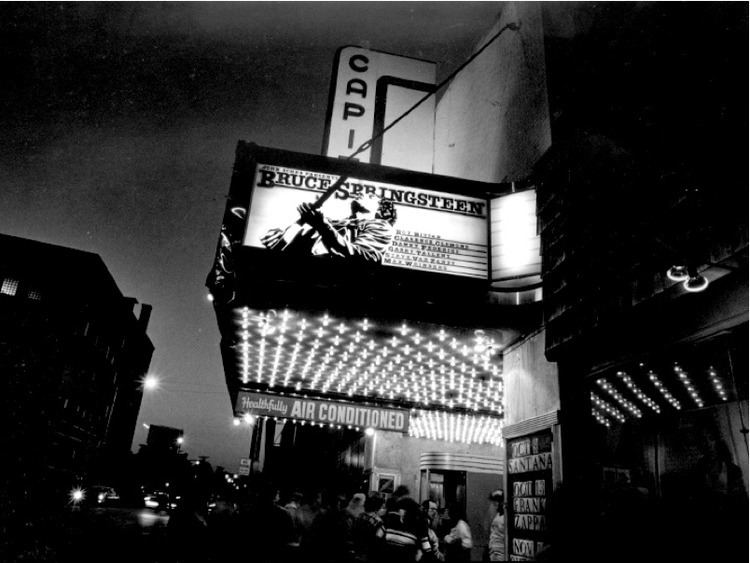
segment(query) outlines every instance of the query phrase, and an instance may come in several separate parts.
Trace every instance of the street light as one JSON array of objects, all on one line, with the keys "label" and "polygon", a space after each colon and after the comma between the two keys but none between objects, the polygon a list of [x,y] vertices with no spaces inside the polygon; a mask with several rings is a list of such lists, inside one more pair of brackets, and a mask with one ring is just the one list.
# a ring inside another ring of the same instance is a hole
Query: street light
[{"label": "street light", "polygon": [[160,385],[160,382],[158,377],[152,374],[149,374],[143,378],[142,382],[142,386],[144,390],[148,391],[152,391],[158,389]]},{"label": "street light", "polygon": [[71,504],[77,505],[80,502],[85,498],[85,493],[83,489],[79,487],[75,487],[77,488],[72,489],[70,493]]}]

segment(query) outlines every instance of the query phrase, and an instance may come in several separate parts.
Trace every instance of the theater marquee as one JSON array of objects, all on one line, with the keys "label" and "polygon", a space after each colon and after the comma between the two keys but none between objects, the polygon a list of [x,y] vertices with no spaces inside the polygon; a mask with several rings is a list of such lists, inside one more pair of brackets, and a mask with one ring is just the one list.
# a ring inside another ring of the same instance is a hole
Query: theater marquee
[{"label": "theater marquee", "polygon": [[302,398],[243,391],[239,393],[235,411],[239,415],[269,416],[293,420],[353,427],[370,428],[407,433],[409,424],[409,414],[408,410],[365,406],[360,404]]},{"label": "theater marquee", "polygon": [[[487,244],[487,199],[407,185],[347,177],[346,182],[319,208],[323,215],[355,245],[361,240],[366,245],[371,244],[368,229],[376,233],[378,245],[377,262],[384,266],[474,278],[488,279]],[[310,230],[309,226],[294,226],[299,217],[297,207],[304,202],[313,202],[335,182],[340,176],[303,168],[281,166],[260,162],[255,169],[252,197],[243,244],[249,247],[278,249],[267,242],[274,234],[287,236],[291,231],[295,237],[305,236]],[[353,230],[351,235],[345,232],[344,224],[358,218],[352,213],[352,201],[362,196],[371,201],[388,201],[395,212],[389,226],[382,221]],[[331,253],[323,244],[311,245],[310,254],[341,256]]]}]

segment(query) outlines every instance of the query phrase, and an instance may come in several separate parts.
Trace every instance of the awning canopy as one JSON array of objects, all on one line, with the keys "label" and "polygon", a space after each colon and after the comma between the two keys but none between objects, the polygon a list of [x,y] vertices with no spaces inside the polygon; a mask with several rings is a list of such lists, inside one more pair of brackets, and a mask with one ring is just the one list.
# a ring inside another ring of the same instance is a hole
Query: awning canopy
[{"label": "awning canopy", "polygon": [[367,318],[344,318],[326,313],[322,315],[290,310],[241,308],[235,309],[236,342],[231,346],[235,360],[235,375],[242,387],[282,392],[306,393],[352,401],[381,402],[403,407],[464,413],[472,413],[501,417],[503,413],[502,357],[499,335],[487,330],[477,330],[403,321],[398,324]]},{"label": "awning canopy", "polygon": [[728,338],[716,338],[705,343],[684,346],[673,350],[666,354],[627,362],[593,375],[588,386],[593,419],[604,426],[611,427],[623,423],[677,415],[682,412],[706,408],[719,404],[733,401],[739,398],[735,373],[736,367]]}]

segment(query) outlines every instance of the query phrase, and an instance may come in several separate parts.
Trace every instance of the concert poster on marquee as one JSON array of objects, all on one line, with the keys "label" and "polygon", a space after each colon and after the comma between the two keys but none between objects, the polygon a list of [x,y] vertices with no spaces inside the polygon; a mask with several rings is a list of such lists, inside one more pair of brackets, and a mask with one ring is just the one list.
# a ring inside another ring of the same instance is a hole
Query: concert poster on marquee
[{"label": "concert poster on marquee", "polygon": [[298,208],[302,203],[313,203],[339,179],[339,174],[320,171],[303,165],[282,165],[258,159],[252,180],[252,194],[243,241],[244,245],[295,256],[306,255],[371,263],[382,266],[482,279],[488,278],[487,233],[488,200],[484,197],[397,183],[373,180],[358,176],[350,176],[318,209],[325,222],[314,226],[300,219]]}]

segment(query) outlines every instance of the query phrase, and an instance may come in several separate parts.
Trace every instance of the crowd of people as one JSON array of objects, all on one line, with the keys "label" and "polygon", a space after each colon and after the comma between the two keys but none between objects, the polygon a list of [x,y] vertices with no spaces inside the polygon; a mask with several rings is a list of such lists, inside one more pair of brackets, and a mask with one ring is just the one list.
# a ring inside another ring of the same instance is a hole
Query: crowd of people
[{"label": "crowd of people", "polygon": [[277,563],[289,561],[311,561],[331,563],[399,562],[470,562],[473,543],[471,530],[462,509],[458,506],[439,507],[435,501],[427,499],[420,504],[412,498],[407,487],[401,485],[387,498],[378,493],[330,494],[326,492],[292,493],[281,499],[278,490],[271,485],[255,488],[254,493],[232,501],[219,499],[209,513],[201,514],[200,503],[186,503],[183,510],[173,514],[169,526],[169,535],[177,561],[206,561],[213,557],[218,561],[250,557],[260,563]]}]

